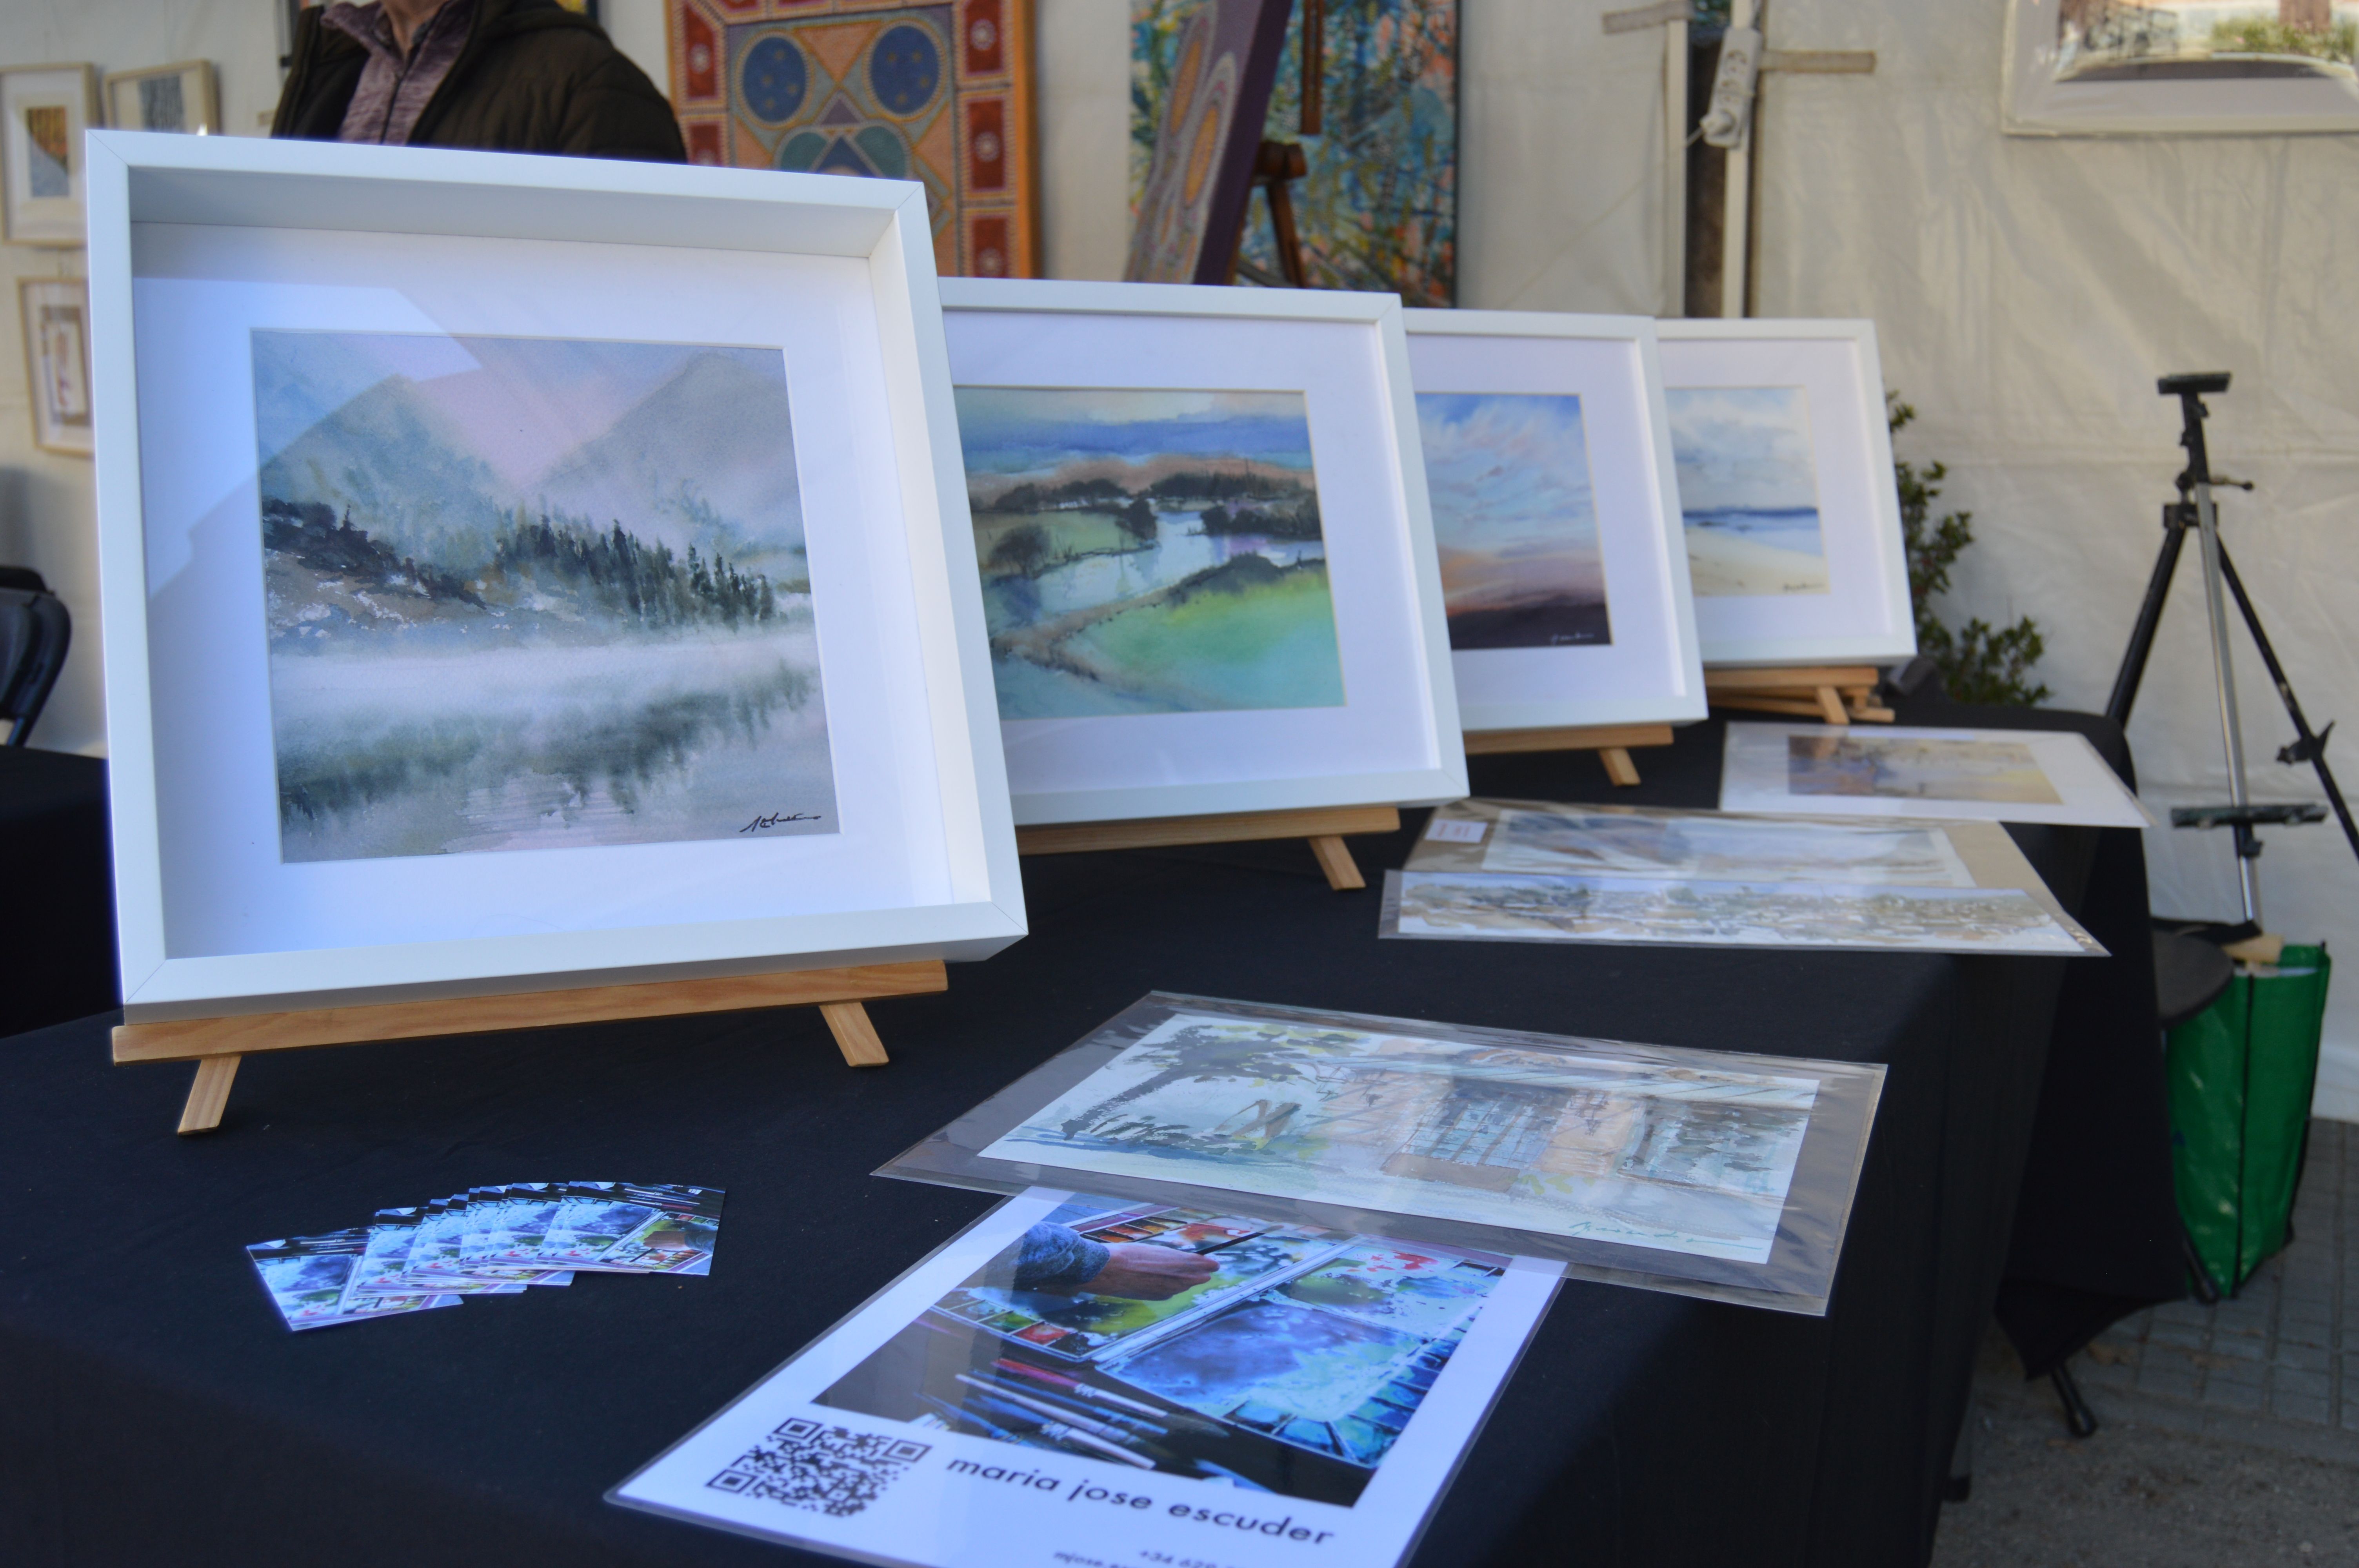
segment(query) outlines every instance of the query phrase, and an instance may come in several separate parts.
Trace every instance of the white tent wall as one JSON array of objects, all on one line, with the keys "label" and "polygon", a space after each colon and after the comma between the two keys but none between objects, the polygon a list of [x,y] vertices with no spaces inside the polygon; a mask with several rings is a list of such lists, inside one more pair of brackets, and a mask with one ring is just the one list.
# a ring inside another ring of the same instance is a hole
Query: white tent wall
[{"label": "white tent wall", "polygon": [[[2182,463],[2178,405],[2154,393],[2159,373],[2230,370],[2233,390],[2209,400],[2213,466],[2258,488],[2221,493],[2225,537],[2313,724],[2359,722],[2359,137],[2026,138],[1999,133],[2002,4],[1862,5],[1844,0],[1772,0],[1765,28],[1772,49],[1875,51],[1873,75],[1766,77],[1762,112],[1757,314],[1875,319],[1886,379],[1920,415],[1896,443],[1901,457],[1951,467],[1939,508],[1972,511],[1976,537],[1940,610],[1946,620],[2036,618],[2049,647],[2038,672],[2063,708],[2103,707],[2160,539],[2159,510]],[[2154,809],[2228,798],[2196,550],[2187,550],[2129,730],[2144,795]],[[2359,865],[2332,824],[2271,831],[2259,870],[2269,928],[2359,954]],[[2154,909],[2167,914],[2233,920],[2240,912],[2227,835],[2160,827],[2146,834]],[[2259,799],[2319,799],[2314,774],[2272,760],[2293,733],[2240,624],[2234,643],[2248,763]],[[2346,977],[2331,995],[2318,1110],[2359,1120],[2359,986]],[[2359,746],[2345,741],[2329,754],[2359,787]]]}]

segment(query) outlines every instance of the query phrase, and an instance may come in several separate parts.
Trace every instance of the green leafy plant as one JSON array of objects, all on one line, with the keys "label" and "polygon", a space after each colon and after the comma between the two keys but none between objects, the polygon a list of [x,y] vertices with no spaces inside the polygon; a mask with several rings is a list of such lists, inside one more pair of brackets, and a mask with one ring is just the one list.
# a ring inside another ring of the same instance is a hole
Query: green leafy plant
[{"label": "green leafy plant", "polygon": [[[1896,460],[1895,466],[1919,651],[1935,661],[1949,695],[1957,702],[2035,706],[2051,695],[2048,686],[2028,681],[2029,670],[2044,654],[2044,638],[2027,615],[2006,628],[1995,628],[1977,616],[1954,632],[1933,613],[1930,601],[1951,588],[1950,568],[1973,539],[1970,513],[1955,512],[1933,518],[1933,505],[1948,470],[1938,460],[1920,469],[1908,460]],[[1887,420],[1895,435],[1915,418],[1916,411],[1895,393],[1887,393]]]}]

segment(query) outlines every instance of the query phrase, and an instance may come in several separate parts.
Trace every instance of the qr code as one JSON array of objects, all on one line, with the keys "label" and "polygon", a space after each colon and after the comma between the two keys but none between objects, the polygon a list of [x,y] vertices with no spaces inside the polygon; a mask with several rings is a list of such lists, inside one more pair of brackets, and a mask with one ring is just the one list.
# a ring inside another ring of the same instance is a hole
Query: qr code
[{"label": "qr code", "polygon": [[766,1440],[739,1457],[707,1484],[712,1488],[839,1517],[859,1513],[906,1470],[929,1452],[929,1445],[886,1434],[857,1433],[799,1417],[785,1422]]}]

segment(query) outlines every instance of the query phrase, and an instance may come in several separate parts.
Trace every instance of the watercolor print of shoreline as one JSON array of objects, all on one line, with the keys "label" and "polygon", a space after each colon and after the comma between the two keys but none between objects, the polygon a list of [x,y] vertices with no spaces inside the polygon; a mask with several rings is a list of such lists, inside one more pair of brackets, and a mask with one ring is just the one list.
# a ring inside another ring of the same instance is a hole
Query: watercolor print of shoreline
[{"label": "watercolor print of shoreline", "polygon": [[2012,741],[1795,734],[1788,737],[1788,788],[1793,795],[1830,795],[2049,805],[2062,805],[2060,795],[2027,745]]},{"label": "watercolor print of shoreline", "polygon": [[1805,388],[1798,387],[1668,389],[1666,393],[1694,594],[1702,597],[1812,594],[1829,591]]},{"label": "watercolor print of shoreline", "polygon": [[1342,706],[1344,695],[1304,399],[1300,393],[958,387],[956,395],[1000,712],[1005,720],[1159,713]]},{"label": "watercolor print of shoreline", "polygon": [[1611,643],[1612,636],[1580,398],[1573,395],[1419,394],[1417,403],[1431,499],[1451,647],[1465,650]]},{"label": "watercolor print of shoreline", "polygon": [[270,694],[283,860],[308,861],[837,831],[834,788],[782,353],[779,349],[419,334],[257,330],[253,334]]}]

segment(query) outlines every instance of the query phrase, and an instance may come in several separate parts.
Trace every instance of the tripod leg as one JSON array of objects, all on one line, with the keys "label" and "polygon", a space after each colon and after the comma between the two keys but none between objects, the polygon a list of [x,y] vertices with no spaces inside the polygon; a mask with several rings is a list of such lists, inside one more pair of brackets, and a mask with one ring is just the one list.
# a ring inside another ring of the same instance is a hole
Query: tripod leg
[{"label": "tripod leg", "polygon": [[2309,756],[2355,855],[2359,853],[2359,828],[2294,693],[2250,598],[2223,545],[2220,555],[2223,577],[2245,620],[2299,738]]},{"label": "tripod leg", "polygon": [[2185,529],[2174,506],[2165,506],[2166,535],[2104,712],[2116,724],[2126,726],[2147,665],[2185,537]]}]

